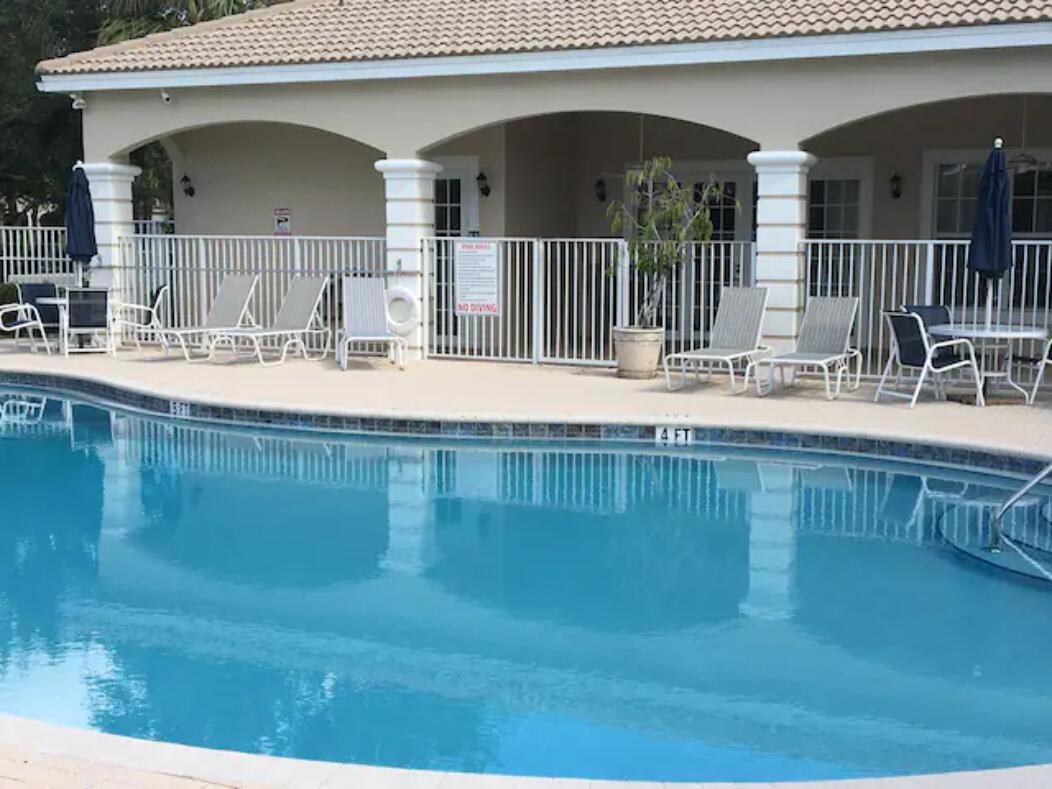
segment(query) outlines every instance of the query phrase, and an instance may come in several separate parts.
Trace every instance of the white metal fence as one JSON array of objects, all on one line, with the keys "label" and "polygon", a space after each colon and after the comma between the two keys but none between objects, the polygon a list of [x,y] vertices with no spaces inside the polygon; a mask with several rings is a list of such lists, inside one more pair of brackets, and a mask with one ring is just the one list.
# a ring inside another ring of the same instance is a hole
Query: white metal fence
[{"label": "white metal fence", "polygon": [[[968,241],[877,241],[807,240],[805,244],[807,258],[806,295],[858,296],[861,304],[854,342],[864,356],[864,374],[878,376],[891,351],[891,340],[881,313],[908,304],[942,304],[949,307],[954,322],[979,322],[985,319],[987,288],[967,265]],[[1012,273],[995,284],[992,310],[995,322],[1049,328],[1052,323],[1052,241],[1017,241],[1013,243],[1015,263]],[[1036,342],[1024,342],[1018,350],[1020,359],[1030,359],[1041,354]]]},{"label": "white metal fence", "polygon": [[74,273],[74,265],[66,255],[66,232],[64,227],[24,227],[0,226],[0,281],[8,281],[13,277],[32,277],[54,275],[66,276]]},{"label": "white metal fence", "polygon": [[[612,328],[632,321],[650,283],[632,267],[626,243],[619,239],[477,239],[435,238],[425,241],[425,268],[428,284],[429,355],[439,357],[605,366],[614,364]],[[704,342],[714,320],[722,286],[752,284],[754,275],[752,244],[741,242],[715,242],[692,244],[683,267],[668,282],[659,308],[658,323],[666,328],[667,350],[688,348]],[[459,315],[456,310],[456,247],[463,242],[493,242],[497,248],[500,311],[498,315]]]},{"label": "white metal fence", "polygon": [[250,304],[252,318],[262,326],[270,325],[279,308],[291,280],[296,275],[327,275],[331,279],[321,307],[322,318],[333,332],[338,328],[343,278],[347,276],[381,275],[385,273],[385,239],[370,237],[336,237],[194,236],[157,235],[121,238],[119,276],[122,301],[139,304],[150,304],[157,289],[163,285],[169,286],[169,297],[162,306],[162,321],[165,326],[176,328],[201,325],[225,276],[238,273],[258,274],[260,279]]}]

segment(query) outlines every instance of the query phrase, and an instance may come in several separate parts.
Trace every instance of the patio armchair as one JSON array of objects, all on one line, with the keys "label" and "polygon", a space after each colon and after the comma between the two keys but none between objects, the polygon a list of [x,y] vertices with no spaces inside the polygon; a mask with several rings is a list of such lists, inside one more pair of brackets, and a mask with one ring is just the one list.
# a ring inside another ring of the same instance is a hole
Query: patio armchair
[{"label": "patio armchair", "polygon": [[[109,307],[109,291],[105,288],[69,288],[67,292],[67,308],[62,317],[62,348],[64,354],[101,351],[115,354]],[[88,346],[81,344],[85,338],[91,340],[92,344]]]},{"label": "patio armchair", "polygon": [[1043,381],[1047,368],[1052,365],[1052,339],[1050,339],[1045,346],[1043,355],[1038,362],[1038,369],[1034,384],[1028,403],[1030,405],[1034,404],[1038,395],[1040,387]]},{"label": "patio armchair", "polygon": [[[740,394],[748,389],[750,375],[758,361],[774,354],[770,348],[761,344],[760,339],[768,292],[766,288],[744,287],[724,287],[721,292],[719,305],[710,336],[709,345],[704,348],[668,354],[662,359],[667,390],[673,391],[669,366],[678,365],[680,372],[680,388],[685,385],[688,366],[693,366],[699,379],[704,367],[708,377],[714,368],[727,367],[732,394]],[[745,363],[743,386],[741,390],[736,388],[735,365]]]},{"label": "patio armchair", "polygon": [[[246,344],[251,347],[250,355],[254,355],[262,366],[282,365],[291,349],[298,349],[304,359],[319,361],[327,355],[331,333],[330,329],[323,325],[320,313],[320,305],[329,281],[329,276],[313,277],[298,276],[293,278],[272,324],[268,327],[251,327],[220,330],[212,333],[209,358],[213,358],[219,345],[226,342],[234,356],[240,356],[239,347]],[[309,353],[306,340],[312,336],[324,336],[324,344],[320,355],[313,357]],[[280,343],[280,354],[277,360],[267,360],[264,354],[263,342],[274,341]]]},{"label": "patio armchair", "polygon": [[[938,399],[945,399],[945,387],[941,377],[950,372],[966,368],[971,370],[975,381],[977,405],[984,405],[981,374],[976,359],[974,347],[969,340],[962,338],[931,343],[920,314],[911,312],[885,312],[884,317],[888,325],[892,340],[891,354],[881,376],[873,401],[877,403],[882,395],[909,399],[911,408],[915,406],[924,385],[930,375]],[[910,392],[896,391],[902,385],[903,373],[908,370],[919,373],[916,384]],[[896,370],[895,390],[885,391],[885,385],[894,368]]]},{"label": "patio armchair", "polygon": [[357,343],[387,344],[390,360],[404,370],[405,364],[405,354],[408,344],[406,340],[392,331],[388,322],[386,285],[382,277],[347,277],[343,283],[343,326],[337,337],[336,354],[341,369],[347,370],[350,345]]},{"label": "patio armchair", "polygon": [[[252,321],[249,311],[249,303],[259,279],[258,275],[230,275],[225,276],[201,327],[163,328],[157,333],[167,356],[172,345],[178,345],[187,362],[195,362],[206,361],[211,355],[211,338],[216,332],[244,328],[245,320]],[[207,356],[201,357],[192,356],[190,347],[195,345],[208,352]]]},{"label": "patio armchair", "polygon": [[[51,348],[46,335],[46,328],[37,306],[32,303],[27,303],[22,300],[22,287],[18,286],[19,302],[12,304],[0,305],[0,331],[13,333],[17,350],[21,338],[21,334],[24,330],[29,338],[32,352],[36,352],[36,341],[33,336],[33,331],[38,334],[47,353],[51,354]],[[53,295],[56,289],[51,285]]]},{"label": "patio armchair", "polygon": [[123,331],[130,330],[137,349],[141,350],[140,334],[150,332],[158,337],[162,337],[164,328],[160,316],[161,309],[169,291],[169,286],[165,284],[155,289],[151,296],[149,305],[120,302],[113,302],[111,306],[112,315],[115,353],[119,346]]},{"label": "patio armchair", "polygon": [[[857,390],[861,384],[862,353],[849,346],[859,305],[858,297],[810,297],[807,302],[795,351],[775,355],[766,360],[769,364],[768,379],[764,388],[758,375],[756,381],[757,393],[762,396],[774,389],[775,373],[779,374],[783,386],[789,386],[792,379],[786,381],[785,368],[795,371],[799,368],[820,370],[823,376],[826,399],[836,399],[841,393],[843,376],[847,373],[850,389]],[[855,375],[852,383],[850,367],[853,360],[855,364]],[[835,388],[832,382],[835,375]]]}]

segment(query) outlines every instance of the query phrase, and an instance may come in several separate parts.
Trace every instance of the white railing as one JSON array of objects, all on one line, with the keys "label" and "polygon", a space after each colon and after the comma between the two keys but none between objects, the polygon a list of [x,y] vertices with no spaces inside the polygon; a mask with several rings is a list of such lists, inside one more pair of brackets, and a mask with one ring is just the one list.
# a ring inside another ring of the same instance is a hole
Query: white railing
[{"label": "white railing", "polygon": [[[948,306],[955,322],[977,322],[985,320],[987,289],[967,265],[968,241],[878,241],[809,240],[805,242],[806,258],[806,296],[830,295],[860,297],[860,313],[856,328],[855,344],[863,353],[865,375],[878,376],[890,353],[890,338],[881,313],[908,304],[942,304]],[[992,312],[996,322],[1049,328],[1052,324],[1052,241],[1015,241],[1013,245],[1015,264],[1011,273],[995,284]],[[1018,355],[1026,359],[1041,354],[1036,342],[1020,343]]]},{"label": "white railing", "polygon": [[260,278],[250,306],[252,317],[259,325],[268,326],[277,313],[292,277],[299,275],[328,275],[331,280],[321,307],[322,318],[334,332],[338,327],[343,276],[385,275],[385,242],[384,238],[362,237],[177,236],[160,235],[121,238],[119,275],[121,300],[137,304],[149,304],[158,287],[169,286],[169,299],[162,307],[162,321],[165,326],[176,328],[201,325],[224,277],[229,274],[256,273]]},{"label": "white railing", "polygon": [[[626,243],[620,239],[469,239],[496,243],[498,252],[499,315],[456,315],[455,250],[460,238],[435,238],[425,241],[425,267],[428,283],[428,353],[434,357],[606,366],[614,364],[612,327],[631,323],[649,283],[632,268]],[[692,244],[683,267],[669,279],[659,310],[659,323],[665,326],[668,350],[694,347],[703,343],[714,319],[722,286],[753,283],[752,244],[739,241]]]},{"label": "white railing", "polygon": [[75,273],[75,267],[66,254],[66,232],[64,227],[24,227],[0,226],[0,281],[9,281],[13,278],[47,277],[52,275],[67,276]]},{"label": "white railing", "polygon": [[173,234],[175,231],[175,225],[174,220],[168,219],[142,219],[133,221],[134,235],[154,235]]}]

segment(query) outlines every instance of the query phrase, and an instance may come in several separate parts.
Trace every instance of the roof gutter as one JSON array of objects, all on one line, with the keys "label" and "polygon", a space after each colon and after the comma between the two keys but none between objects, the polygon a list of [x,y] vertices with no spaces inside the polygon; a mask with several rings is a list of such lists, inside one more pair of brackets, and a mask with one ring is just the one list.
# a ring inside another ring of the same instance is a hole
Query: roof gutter
[{"label": "roof gutter", "polygon": [[413,58],[336,63],[59,74],[42,74],[37,84],[40,91],[55,93],[113,90],[267,85],[554,72],[847,57],[1052,46],[1052,21],[971,26],[696,43],[485,55]]}]

